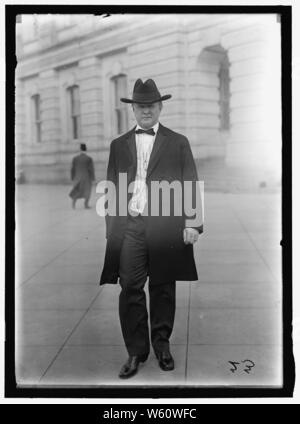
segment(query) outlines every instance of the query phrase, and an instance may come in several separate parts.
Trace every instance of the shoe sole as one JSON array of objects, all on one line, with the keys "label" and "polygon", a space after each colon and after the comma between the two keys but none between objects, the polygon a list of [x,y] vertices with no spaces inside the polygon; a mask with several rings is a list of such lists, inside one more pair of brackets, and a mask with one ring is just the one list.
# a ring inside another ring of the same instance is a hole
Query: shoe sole
[{"label": "shoe sole", "polygon": [[159,361],[158,355],[156,354],[155,354],[158,361],[158,364],[160,368],[164,371],[171,371],[175,369],[175,364],[171,366],[173,367],[170,368],[165,368],[162,366],[161,365]]},{"label": "shoe sole", "polygon": [[122,375],[124,376],[119,375],[119,378],[122,379],[128,379],[136,375],[138,371],[138,369],[136,369],[136,371],[128,375]]},{"label": "shoe sole", "polygon": [[[138,366],[134,373],[132,373],[128,375],[122,375],[124,376],[119,375],[119,378],[123,379],[127,379],[131,377],[132,377],[137,374],[138,370]],[[139,363],[144,363],[148,359],[148,355],[145,357],[142,356],[139,360]]]},{"label": "shoe sole", "polygon": [[171,371],[175,369],[175,366],[173,366],[170,368],[165,368],[163,367],[159,364],[160,369],[164,371]]}]

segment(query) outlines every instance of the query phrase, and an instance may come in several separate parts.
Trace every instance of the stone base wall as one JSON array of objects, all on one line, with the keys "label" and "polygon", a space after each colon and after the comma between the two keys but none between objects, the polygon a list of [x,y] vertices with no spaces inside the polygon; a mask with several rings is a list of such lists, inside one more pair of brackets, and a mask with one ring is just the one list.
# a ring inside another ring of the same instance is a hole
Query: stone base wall
[{"label": "stone base wall", "polygon": [[[22,176],[20,183],[29,183],[58,184],[72,184],[70,177],[70,161],[65,163],[57,163],[53,165],[27,165],[17,168],[16,175],[17,181]],[[95,174],[96,182],[105,179],[106,174],[107,162],[94,162],[95,170]]]}]

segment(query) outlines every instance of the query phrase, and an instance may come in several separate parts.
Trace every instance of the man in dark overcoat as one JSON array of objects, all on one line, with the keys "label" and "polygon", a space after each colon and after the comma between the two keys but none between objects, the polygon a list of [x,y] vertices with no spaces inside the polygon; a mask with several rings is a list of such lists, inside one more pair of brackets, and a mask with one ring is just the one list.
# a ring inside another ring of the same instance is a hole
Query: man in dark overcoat
[{"label": "man in dark overcoat", "polygon": [[95,179],[93,159],[86,154],[86,144],[82,143],[80,147],[81,152],[73,158],[71,168],[71,179],[73,182],[73,187],[69,195],[72,199],[72,207],[75,208],[77,199],[84,198],[84,205],[86,209],[90,208],[88,203],[90,198],[91,193],[92,183]]},{"label": "man in dark overcoat", "polygon": [[[106,233],[107,243],[104,264],[100,284],[116,284],[119,278],[121,289],[119,300],[119,314],[122,333],[129,356],[119,374],[120,379],[133,376],[138,370],[139,363],[145,362],[148,357],[150,348],[148,317],[144,287],[149,276],[150,324],[150,339],[160,367],[164,371],[174,370],[174,360],[170,350],[169,340],[172,332],[175,314],[175,305],[176,281],[190,281],[198,279],[193,252],[193,245],[203,230],[202,215],[195,226],[186,224],[188,218],[182,201],[180,214],[173,212],[178,205],[171,204],[169,213],[165,216],[161,199],[159,201],[159,213],[151,214],[151,198],[149,188],[153,182],[166,182],[170,184],[178,181],[183,186],[186,181],[192,182],[193,186],[191,193],[194,202],[198,192],[198,178],[196,168],[189,143],[186,137],[163,126],[159,121],[163,101],[169,99],[171,95],[161,96],[154,81],[150,79],[144,82],[140,78],[135,83],[132,99],[120,99],[126,103],[131,103],[137,124],[134,128],[111,142],[107,174],[107,180],[114,183],[116,190],[116,214],[106,215]],[[124,187],[124,175],[128,190],[127,197],[126,214],[119,203],[121,186]],[[198,216],[203,212],[199,201],[195,209]]]}]

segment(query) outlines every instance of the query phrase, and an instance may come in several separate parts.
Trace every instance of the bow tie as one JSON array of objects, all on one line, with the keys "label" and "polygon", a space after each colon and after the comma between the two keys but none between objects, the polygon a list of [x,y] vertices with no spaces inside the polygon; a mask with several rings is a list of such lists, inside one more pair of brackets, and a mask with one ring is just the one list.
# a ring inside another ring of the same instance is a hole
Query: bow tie
[{"label": "bow tie", "polygon": [[154,136],[155,134],[154,130],[152,129],[154,128],[151,128],[147,130],[139,129],[138,129],[134,132],[137,134],[141,134],[143,133]]}]

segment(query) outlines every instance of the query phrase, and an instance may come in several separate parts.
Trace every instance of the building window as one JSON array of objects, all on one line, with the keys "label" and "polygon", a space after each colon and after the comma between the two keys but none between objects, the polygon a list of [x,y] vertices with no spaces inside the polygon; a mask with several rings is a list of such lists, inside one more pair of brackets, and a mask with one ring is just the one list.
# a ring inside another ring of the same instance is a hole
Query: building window
[{"label": "building window", "polygon": [[127,97],[127,79],[126,75],[118,75],[112,78],[113,90],[113,96],[114,102],[113,106],[114,110],[114,124],[115,128],[114,129],[117,134],[125,133],[128,129],[128,124],[127,109],[124,103],[120,102],[120,97]]},{"label": "building window", "polygon": [[220,64],[219,77],[219,92],[220,96],[219,100],[220,110],[220,130],[225,130],[223,131],[229,130],[230,126],[230,105],[229,101],[230,97],[229,82],[229,65],[227,55],[221,62]]},{"label": "building window", "polygon": [[70,131],[72,139],[76,140],[79,139],[80,135],[80,103],[79,86],[75,85],[73,85],[67,89],[69,101],[69,113],[70,127]]},{"label": "building window", "polygon": [[41,103],[39,94],[38,94],[31,96],[32,113],[32,117],[33,137],[35,142],[37,143],[41,143],[41,109],[40,105]]}]

